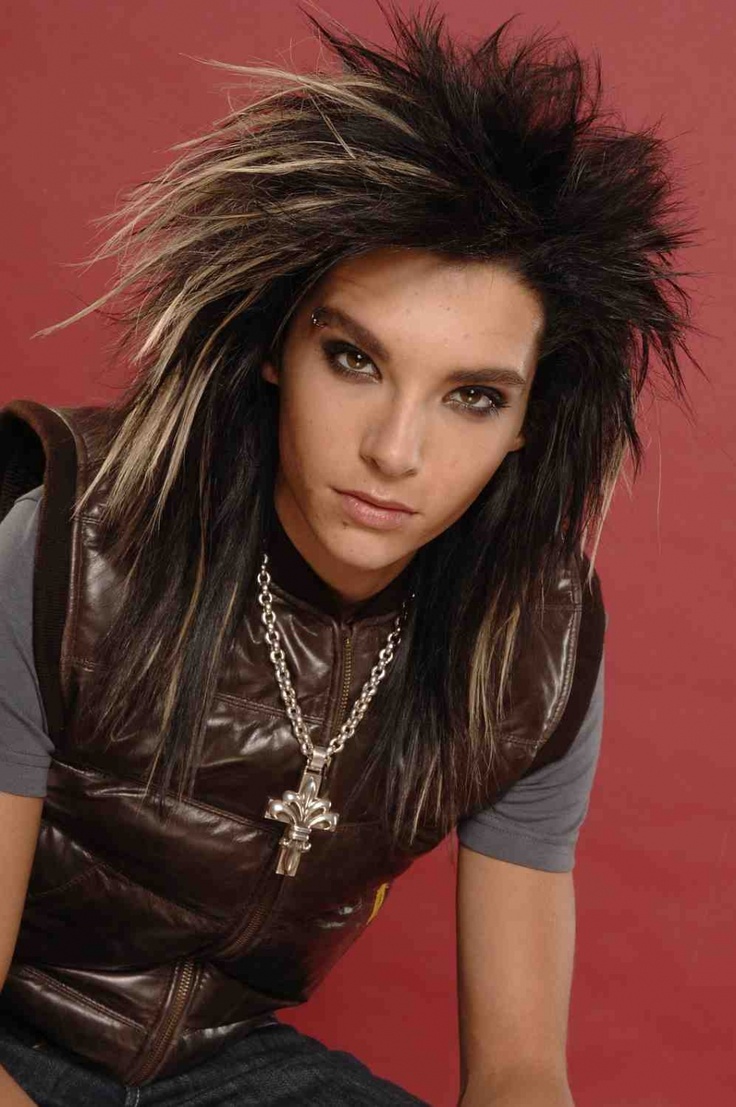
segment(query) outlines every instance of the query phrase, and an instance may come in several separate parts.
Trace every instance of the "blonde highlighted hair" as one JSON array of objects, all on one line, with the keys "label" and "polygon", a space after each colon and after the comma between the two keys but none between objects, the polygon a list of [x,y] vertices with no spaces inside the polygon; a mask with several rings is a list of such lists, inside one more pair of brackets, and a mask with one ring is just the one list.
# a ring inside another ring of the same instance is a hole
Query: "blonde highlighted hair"
[{"label": "blonde highlighted hair", "polygon": [[131,192],[97,258],[116,258],[119,273],[112,289],[62,325],[93,311],[114,313],[134,375],[117,404],[121,427],[108,444],[90,492],[105,487],[108,549],[124,569],[126,586],[117,624],[101,648],[96,722],[113,739],[142,711],[160,720],[160,743],[151,779],[180,793],[191,787],[221,662],[252,595],[277,467],[277,401],[258,371],[265,357],[278,349],[297,303],[336,263],[383,246],[426,248],[455,259],[502,261],[539,294],[545,308],[545,330],[521,451],[511,453],[464,517],[418,552],[413,563],[417,597],[396,662],[376,698],[386,727],[367,770],[386,772],[385,810],[397,836],[428,816],[448,828],[482,800],[497,753],[494,734],[523,616],[543,602],[546,584],[560,565],[597,537],[624,457],[640,460],[635,407],[656,353],[662,374],[680,396],[690,308],[672,257],[692,236],[675,203],[666,145],[652,130],[631,131],[602,106],[600,65],[583,61],[571,44],[540,32],[514,42],[508,21],[474,46],[453,41],[434,8],[410,17],[386,10],[395,46],[383,49],[315,23],[340,68],[304,75],[270,67],[222,66],[262,88],[260,96],[229,112],[210,132],[181,145],[171,167]]}]

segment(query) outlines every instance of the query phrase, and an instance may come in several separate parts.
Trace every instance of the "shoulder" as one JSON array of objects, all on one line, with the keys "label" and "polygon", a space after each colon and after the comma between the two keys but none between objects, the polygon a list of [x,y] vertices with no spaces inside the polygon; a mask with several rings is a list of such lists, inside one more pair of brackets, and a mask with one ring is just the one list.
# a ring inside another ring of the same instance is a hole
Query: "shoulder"
[{"label": "shoulder", "polygon": [[33,600],[34,568],[40,509],[44,493],[44,486],[38,486],[17,498],[0,523],[0,791],[22,795],[41,796],[45,794],[47,772],[53,749],[48,730],[34,659],[33,640]]},{"label": "shoulder", "polygon": [[564,755],[578,734],[587,715],[601,674],[607,619],[599,575],[585,555],[580,555],[574,564],[572,588],[577,613],[574,648],[570,653],[567,693],[560,704],[555,724],[532,764],[530,772]]},{"label": "shoulder", "polygon": [[587,706],[577,731],[561,756],[534,765],[490,806],[461,821],[457,828],[459,841],[466,847],[493,857],[530,868],[556,872],[569,871],[574,868],[576,843],[587,812],[600,754],[603,725],[604,697],[604,663],[602,658]]},{"label": "shoulder", "polygon": [[513,650],[509,661],[501,717],[497,727],[498,740],[505,748],[529,750],[538,764],[562,755],[576,733],[590,701],[603,650],[605,618],[600,581],[587,559],[580,555],[560,564],[546,575],[543,585],[537,586],[527,602],[520,608]]},{"label": "shoulder", "polygon": [[5,518],[0,521],[0,526],[7,529],[9,520],[13,519],[15,521],[37,514],[40,505],[43,498],[45,489],[43,483],[16,497]]},{"label": "shoulder", "polygon": [[12,513],[19,514],[30,511],[28,510],[36,511],[44,495],[44,485],[41,484],[36,487],[21,495],[16,499],[8,515]]},{"label": "shoulder", "polygon": [[40,508],[44,491],[43,485],[40,485],[17,498],[5,516],[0,522],[0,595],[5,606],[18,596],[18,573],[23,574],[23,579],[31,574],[39,524]]}]

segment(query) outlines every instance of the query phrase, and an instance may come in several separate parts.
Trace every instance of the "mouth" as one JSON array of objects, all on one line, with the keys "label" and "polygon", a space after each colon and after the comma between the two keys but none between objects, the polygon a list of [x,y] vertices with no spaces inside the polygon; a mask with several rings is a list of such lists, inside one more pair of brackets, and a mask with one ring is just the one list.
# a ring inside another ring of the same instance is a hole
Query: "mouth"
[{"label": "mouth", "polygon": [[336,490],[344,512],[352,522],[371,529],[388,530],[398,528],[405,524],[416,512],[411,508],[396,501],[379,501],[366,497],[363,493]]},{"label": "mouth", "polygon": [[357,490],[340,490],[336,490],[342,495],[347,495],[364,502],[378,509],[388,511],[398,511],[410,514],[415,514],[414,509],[405,503],[398,501],[386,500],[372,496]]}]

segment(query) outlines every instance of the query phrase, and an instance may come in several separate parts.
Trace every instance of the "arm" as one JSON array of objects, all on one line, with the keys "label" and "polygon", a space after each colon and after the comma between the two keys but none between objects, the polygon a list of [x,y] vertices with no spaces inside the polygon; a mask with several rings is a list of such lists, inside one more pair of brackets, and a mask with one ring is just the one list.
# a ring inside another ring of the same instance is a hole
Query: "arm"
[{"label": "arm", "polygon": [[[43,799],[39,798],[14,795],[0,792],[0,871],[3,875],[2,897],[0,897],[0,991],[4,984],[15,946],[38,836]],[[0,1102],[6,1107],[32,1107],[32,1102],[0,1064]]]},{"label": "arm", "polygon": [[[54,748],[47,731],[44,708],[36,675],[32,643],[33,607],[33,573],[43,486],[19,498],[0,524],[0,715],[0,873],[2,877],[2,894],[0,898],[0,992],[4,985],[15,946],[38,836],[48,766]],[[5,1107],[32,1107],[32,1101],[0,1064],[0,1103]]]},{"label": "arm", "polygon": [[547,872],[499,860],[459,845],[457,880],[458,986],[461,1073],[460,1107],[574,1107],[567,1079],[566,1044],[575,937],[575,904],[572,872]]},{"label": "arm", "polygon": [[0,1066],[0,1102],[6,1107],[35,1107],[34,1103],[19,1086],[9,1075],[1,1064]]}]

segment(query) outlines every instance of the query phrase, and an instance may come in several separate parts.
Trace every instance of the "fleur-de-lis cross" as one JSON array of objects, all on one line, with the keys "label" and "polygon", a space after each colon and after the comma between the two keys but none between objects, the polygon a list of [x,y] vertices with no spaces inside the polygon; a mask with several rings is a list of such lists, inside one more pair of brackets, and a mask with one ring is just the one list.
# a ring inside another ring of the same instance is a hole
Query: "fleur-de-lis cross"
[{"label": "fleur-de-lis cross", "polygon": [[286,790],[280,799],[270,798],[264,816],[288,824],[281,838],[276,873],[293,877],[297,871],[301,855],[311,849],[310,836],[313,829],[333,831],[340,816],[330,810],[330,800],[319,796],[323,770],[327,762],[327,750],[316,746],[302,775],[298,792]]}]

